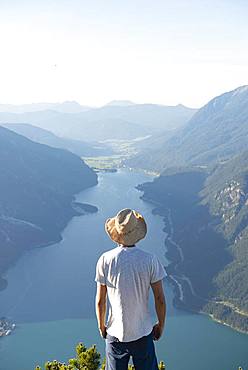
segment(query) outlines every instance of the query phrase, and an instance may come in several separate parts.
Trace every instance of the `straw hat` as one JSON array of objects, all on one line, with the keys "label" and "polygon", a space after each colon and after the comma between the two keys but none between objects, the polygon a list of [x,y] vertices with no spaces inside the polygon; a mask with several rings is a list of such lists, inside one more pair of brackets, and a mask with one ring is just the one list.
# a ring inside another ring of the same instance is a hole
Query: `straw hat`
[{"label": "straw hat", "polygon": [[115,217],[107,219],[105,225],[105,229],[110,238],[117,243],[122,244],[128,246],[133,245],[145,237],[147,231],[147,227],[144,218],[137,212],[133,210],[129,209],[122,209]]}]

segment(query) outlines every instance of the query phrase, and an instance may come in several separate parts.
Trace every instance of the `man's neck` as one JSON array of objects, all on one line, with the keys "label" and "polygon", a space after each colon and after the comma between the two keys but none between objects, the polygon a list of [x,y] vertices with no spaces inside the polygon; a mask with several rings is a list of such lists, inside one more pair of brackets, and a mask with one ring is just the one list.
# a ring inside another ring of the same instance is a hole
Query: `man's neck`
[{"label": "man's neck", "polygon": [[119,244],[120,247],[127,248],[131,248],[135,247],[135,243],[134,245],[127,245]]}]

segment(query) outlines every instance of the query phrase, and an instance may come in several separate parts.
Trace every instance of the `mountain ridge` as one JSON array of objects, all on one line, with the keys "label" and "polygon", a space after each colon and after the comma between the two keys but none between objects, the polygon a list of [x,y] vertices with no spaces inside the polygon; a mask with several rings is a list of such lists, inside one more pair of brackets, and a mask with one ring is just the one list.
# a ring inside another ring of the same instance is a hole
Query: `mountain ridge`
[{"label": "mountain ridge", "polygon": [[86,141],[99,141],[113,139],[127,139],[131,140],[139,137],[143,137],[150,134],[165,130],[172,130],[185,124],[192,116],[195,112],[194,109],[183,107],[171,107],[148,104],[149,105],[134,105],[122,107],[118,106],[107,106],[91,109],[87,111],[78,113],[63,113],[52,110],[46,110],[38,112],[16,113],[0,113],[0,123],[28,123],[48,130],[59,136]]},{"label": "mountain ridge", "polygon": [[161,172],[167,167],[195,165],[198,166],[206,166],[211,165],[216,162],[224,161],[241,152],[247,148],[248,142],[248,86],[243,86],[212,99],[203,107],[196,112],[193,116],[183,127],[178,129],[174,134],[168,138],[165,136],[161,135],[161,145],[157,148],[153,148],[149,151],[138,153],[137,157],[130,161],[131,166],[144,167],[145,169],[154,168]]},{"label": "mountain ridge", "polygon": [[61,103],[45,103],[47,102],[42,103],[20,104],[21,105],[7,104],[0,104],[0,112],[19,113],[33,112],[38,111],[49,110],[53,110],[58,111],[62,113],[76,113],[88,110],[93,108],[87,106],[83,106],[77,102],[75,101],[65,101]]},{"label": "mountain ridge", "polygon": [[[80,205],[76,204],[77,210],[74,206],[74,195],[80,191],[97,184],[97,176],[80,158],[66,150],[52,148],[43,144],[36,143],[19,134],[0,126],[0,163],[1,167],[0,178],[0,275],[27,250],[36,246],[45,245],[58,241],[61,237],[61,232],[72,217],[83,213],[83,205],[81,205],[82,212],[78,212]],[[4,288],[7,282],[0,278],[0,287]]]},{"label": "mountain ridge", "polygon": [[[183,300],[179,299],[179,290],[176,284],[177,297],[176,304],[181,307],[206,313],[215,319],[227,324],[240,331],[248,333],[248,292],[247,288],[248,270],[248,259],[247,255],[248,233],[248,150],[226,162],[207,169],[185,167],[166,170],[152,182],[143,184],[138,187],[143,193],[143,200],[152,202],[157,205],[154,211],[164,217],[165,223],[165,232],[170,236],[166,238],[166,244],[168,248],[167,257],[171,262],[167,271],[174,285],[176,281],[182,285],[184,293]],[[171,224],[174,230],[173,243],[170,238]]]},{"label": "mountain ridge", "polygon": [[78,140],[69,139],[57,136],[50,131],[30,124],[19,123],[17,124],[10,124],[6,123],[1,125],[15,132],[28,138],[33,141],[39,142],[39,143],[54,147],[68,150],[77,155],[81,157],[87,157],[109,155],[114,154],[110,148],[99,143],[93,143],[85,142]]}]

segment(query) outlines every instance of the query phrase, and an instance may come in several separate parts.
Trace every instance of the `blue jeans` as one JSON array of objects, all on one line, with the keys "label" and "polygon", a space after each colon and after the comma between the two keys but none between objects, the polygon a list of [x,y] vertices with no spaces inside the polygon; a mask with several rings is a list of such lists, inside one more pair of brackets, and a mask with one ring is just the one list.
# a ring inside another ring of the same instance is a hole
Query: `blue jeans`
[{"label": "blue jeans", "polygon": [[106,342],[106,370],[127,370],[130,357],[132,357],[135,370],[158,370],[158,366],[155,351],[152,335],[152,333],[147,336],[142,337],[137,340],[129,342],[121,342],[115,337],[111,336],[107,333]]}]

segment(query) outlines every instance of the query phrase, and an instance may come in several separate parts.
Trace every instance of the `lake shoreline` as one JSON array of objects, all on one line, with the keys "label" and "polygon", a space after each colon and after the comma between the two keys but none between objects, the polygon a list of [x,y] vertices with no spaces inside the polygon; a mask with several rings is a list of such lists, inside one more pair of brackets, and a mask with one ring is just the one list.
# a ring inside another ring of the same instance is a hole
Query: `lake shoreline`
[{"label": "lake shoreline", "polygon": [[[1,316],[12,318],[18,324],[16,332],[1,341],[1,370],[26,369],[34,369],[36,365],[54,359],[65,361],[73,356],[75,345],[81,341],[88,347],[95,343],[100,351],[104,354],[104,343],[99,336],[94,311],[95,289],[95,266],[99,255],[111,247],[109,239],[104,230],[104,223],[107,218],[126,206],[137,209],[145,216],[149,229],[147,236],[141,243],[141,248],[160,257],[164,266],[169,263],[164,255],[165,249],[164,242],[163,219],[152,212],[154,206],[140,199],[141,194],[135,189],[137,185],[151,180],[149,176],[120,169],[117,173],[101,173],[98,186],[87,190],[77,197],[77,201],[97,205],[99,212],[85,217],[74,217],[62,234],[63,240],[54,248],[50,247],[34,251],[24,256],[8,274],[9,286],[2,294]],[[183,370],[187,369],[198,370],[199,364],[195,357],[195,349],[201,361],[201,370],[233,369],[240,365],[246,368],[247,362],[247,341],[248,337],[216,323],[204,315],[191,313],[174,308],[173,302],[174,292],[173,286],[166,279],[167,317],[166,330],[163,337],[156,344],[157,358],[166,358],[168,369]],[[13,348],[18,348],[13,359]],[[152,305],[153,301],[152,291],[150,295]],[[215,356],[209,356],[210,352]]]},{"label": "lake shoreline", "polygon": [[[166,266],[166,270],[168,275],[167,279],[174,287],[174,291],[175,295],[173,299],[173,303],[176,308],[188,311],[188,312],[200,314],[208,316],[213,321],[228,327],[237,332],[248,335],[248,331],[244,330],[237,326],[231,324],[223,320],[219,319],[213,314],[203,309],[197,309],[192,305],[189,304],[189,302],[186,302],[185,297],[187,294],[184,284],[179,282],[178,279],[183,278],[183,276],[179,276],[176,270],[178,263],[180,263],[180,257],[178,258],[171,259],[167,257],[169,259],[170,263]],[[163,206],[160,203],[142,195],[141,198],[144,201],[154,205],[155,207],[152,211],[153,213],[162,216],[165,224],[167,220],[167,217],[162,211]],[[169,239],[169,246],[168,243],[168,231],[166,227],[164,227],[163,231],[166,237],[164,243],[167,247],[166,255],[172,245]],[[200,297],[198,298],[206,303],[212,302],[210,300]],[[180,255],[184,253],[180,247],[180,249]],[[192,284],[191,280],[189,284]]]},{"label": "lake shoreline", "polygon": [[[8,270],[15,266],[19,259],[27,253],[32,250],[42,248],[46,248],[50,246],[58,243],[62,241],[62,234],[63,232],[74,217],[84,216],[89,214],[98,212],[98,208],[90,204],[75,201],[77,195],[86,189],[84,189],[73,196],[73,200],[71,202],[71,209],[74,213],[68,219],[66,223],[60,231],[56,238],[47,241],[43,243],[38,243],[31,245],[25,250],[21,253],[15,256],[11,263],[7,264],[4,269],[0,274],[0,292],[1,292],[8,288],[8,283],[7,278]],[[68,214],[69,216],[69,211]]]}]

